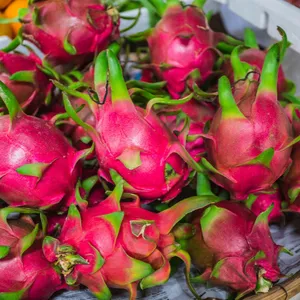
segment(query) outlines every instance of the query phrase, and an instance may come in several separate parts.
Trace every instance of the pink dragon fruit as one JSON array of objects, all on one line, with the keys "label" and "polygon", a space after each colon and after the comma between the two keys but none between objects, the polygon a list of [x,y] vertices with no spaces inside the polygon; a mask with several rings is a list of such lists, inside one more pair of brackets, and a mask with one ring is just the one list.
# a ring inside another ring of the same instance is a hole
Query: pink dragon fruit
[{"label": "pink dragon fruit", "polygon": [[[192,98],[191,100],[184,104],[168,108],[164,112],[164,110],[159,114],[160,118],[167,126],[173,133],[181,132],[185,129],[186,117],[188,117],[190,122],[188,131],[185,137],[181,141],[183,145],[189,153],[195,160],[195,161],[199,161],[201,157],[206,151],[202,135],[204,131],[205,124],[213,119],[215,112],[215,107],[210,103],[204,102],[198,102]],[[174,111],[174,115],[170,115],[169,111]],[[175,113],[176,112],[182,112],[185,114],[179,113]]]},{"label": "pink dragon fruit", "polygon": [[[52,294],[58,290],[62,289],[66,286],[61,279],[61,275],[57,273],[51,264],[44,257],[42,249],[43,234],[39,229],[39,225],[36,225],[31,218],[23,213],[30,214],[37,212],[29,209],[23,209],[5,208],[0,210],[0,251],[1,255],[0,264],[0,297],[3,299],[17,299],[46,300],[50,298]],[[18,220],[7,220],[7,215],[12,212],[18,212],[23,214]]]},{"label": "pink dragon fruit", "polygon": [[76,152],[59,130],[44,120],[24,114],[12,92],[0,81],[0,96],[8,108],[10,115],[5,115],[0,117],[1,129],[1,138],[0,147],[1,151],[0,170],[0,198],[10,205],[15,206],[23,206],[38,207],[44,209],[49,208],[60,203],[66,205],[74,199],[75,186],[79,172],[79,165],[76,164],[81,158],[88,154],[86,150],[82,152]]},{"label": "pink dragon fruit", "polygon": [[[262,213],[257,217],[241,203],[235,203],[228,201],[222,201],[205,209],[204,211],[196,213],[192,218],[191,224],[178,225],[174,230],[175,237],[183,240],[185,245],[186,251],[190,254],[193,264],[200,270],[205,270],[200,276],[191,279],[192,282],[203,282],[208,281],[216,285],[227,286],[238,292],[242,296],[252,291],[261,292],[267,292],[274,282],[278,280],[281,276],[277,261],[279,253],[286,250],[275,244],[271,237],[268,225],[268,215],[270,214],[272,207]],[[183,225],[185,231],[181,230]]]},{"label": "pink dragon fruit", "polygon": [[114,190],[107,199],[97,206],[85,209],[79,212],[74,205],[70,206],[68,215],[63,225],[61,233],[57,239],[50,237],[45,238],[43,247],[44,253],[48,260],[59,268],[64,276],[67,283],[71,285],[82,284],[86,286],[100,299],[111,299],[110,287],[119,288],[129,290],[131,300],[136,299],[136,291],[139,283],[142,289],[165,283],[168,279],[170,274],[170,266],[169,259],[176,256],[182,259],[186,264],[188,273],[190,266],[190,260],[188,255],[176,244],[173,236],[170,232],[174,225],[183,217],[194,210],[202,208],[212,202],[217,201],[212,197],[195,197],[184,200],[169,209],[157,214],[141,208],[138,197],[131,194],[132,201],[120,204],[123,188],[123,182],[119,177]]},{"label": "pink dragon fruit", "polygon": [[[23,110],[30,114],[35,114],[43,103],[44,103],[47,97],[51,96],[52,85],[46,76],[38,69],[38,65],[41,65],[41,60],[32,53],[28,56],[17,54],[0,52],[0,63],[1,65],[0,80],[8,86],[17,99]],[[6,107],[1,107],[0,112],[6,111]]]},{"label": "pink dragon fruit", "polygon": [[[150,101],[145,109],[138,107],[133,104],[124,81],[120,65],[114,53],[110,50],[101,53],[97,59],[95,70],[95,86],[100,100],[105,99],[100,106],[90,100],[90,106],[96,118],[96,124],[95,128],[83,123],[78,117],[67,98],[64,99],[67,112],[88,131],[96,146],[96,154],[100,165],[99,176],[112,183],[111,170],[115,170],[125,181],[125,191],[137,194],[146,200],[153,200],[159,198],[165,201],[173,199],[185,185],[189,175],[188,163],[197,170],[203,170],[192,159],[176,137],[168,130],[151,109],[156,102]],[[110,89],[106,89],[107,76],[108,72]],[[56,83],[61,88],[66,90],[66,88]]]},{"label": "pink dragon fruit", "polygon": [[247,85],[247,93],[241,97],[240,89],[234,88],[234,94],[232,94],[229,81],[225,75],[219,81],[219,97],[220,107],[213,120],[206,140],[207,144],[208,160],[202,159],[203,163],[212,171],[212,181],[229,191],[234,199],[245,200],[249,194],[270,189],[274,183],[285,171],[291,162],[290,158],[291,150],[290,144],[293,139],[293,135],[291,123],[277,99],[277,77],[280,58],[280,43],[272,46],[267,53],[260,81],[246,79],[244,84]]},{"label": "pink dragon fruit", "polygon": [[[255,34],[251,29],[247,28],[245,31],[245,45],[251,49],[246,49],[242,51],[239,55],[240,61],[244,62],[248,64],[252,67],[254,71],[261,73],[263,68],[264,63],[266,56],[266,51],[260,50],[256,40]],[[286,92],[289,86],[289,84],[285,76],[282,66],[280,66],[279,69],[278,74],[277,89],[278,97],[281,97],[282,93]],[[243,78],[236,78],[234,71],[234,61],[225,61],[223,68],[224,73],[229,79],[232,84],[236,81]]]},{"label": "pink dragon fruit", "polygon": [[[300,190],[300,143],[298,142],[294,145],[291,157],[292,161],[292,164],[289,170],[285,175],[283,179],[282,186],[283,192],[284,190],[285,197],[289,204],[288,210],[294,211],[296,212],[300,212],[300,198],[299,194]],[[299,108],[294,108],[294,112],[292,116],[293,124],[293,128],[296,136],[299,137],[300,134],[300,117]]]},{"label": "pink dragon fruit", "polygon": [[73,63],[79,64],[93,59],[94,53],[105,49],[111,42],[119,37],[119,16],[116,9],[106,5],[99,0],[88,0],[83,2],[73,0],[69,1],[63,0],[48,0],[30,3],[29,12],[21,21],[23,22],[22,33],[24,38],[36,44],[52,63],[57,64],[62,64]]},{"label": "pink dragon fruit", "polygon": [[275,223],[281,220],[281,219],[283,215],[282,211],[282,206],[286,205],[283,201],[281,193],[279,189],[280,188],[275,188],[268,191],[259,193],[257,194],[251,194],[246,201],[246,206],[257,216],[258,216],[263,212],[267,210],[271,205],[273,205],[273,209],[268,218],[270,224],[271,223]]},{"label": "pink dragon fruit", "polygon": [[224,37],[220,34],[214,33],[210,28],[202,9],[195,6],[182,7],[179,1],[172,1],[163,14],[162,18],[157,24],[148,39],[149,48],[151,57],[151,63],[158,78],[167,81],[167,87],[169,92],[173,98],[180,98],[180,95],[185,91],[187,87],[191,88],[195,82],[201,86],[213,72],[213,67],[218,57],[218,54],[215,49],[218,42]]}]

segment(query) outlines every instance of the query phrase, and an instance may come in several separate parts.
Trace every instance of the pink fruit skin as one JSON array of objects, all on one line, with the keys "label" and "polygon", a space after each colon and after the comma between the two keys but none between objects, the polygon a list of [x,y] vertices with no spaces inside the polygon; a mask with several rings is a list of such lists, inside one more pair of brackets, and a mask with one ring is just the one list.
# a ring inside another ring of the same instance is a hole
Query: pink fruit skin
[{"label": "pink fruit skin", "polygon": [[[281,275],[277,262],[278,257],[281,247],[276,245],[271,238],[267,220],[255,224],[256,216],[242,204],[225,201],[216,204],[217,209],[212,216],[208,213],[210,220],[201,223],[205,216],[201,213],[195,214],[191,221],[197,233],[188,242],[187,250],[191,256],[193,264],[201,270],[205,269],[203,277],[218,285],[227,286],[239,292],[248,292],[252,291],[256,288],[257,280],[257,270],[261,268],[266,272],[263,275],[264,278],[273,282],[278,280]],[[259,251],[263,251],[265,257],[252,262],[250,261]],[[217,272],[212,272],[220,260],[224,260],[222,264]]]},{"label": "pink fruit skin", "polygon": [[[9,116],[2,116],[0,119],[0,130],[1,142],[0,147],[1,151],[0,170],[1,177],[0,182],[0,197],[11,206],[25,206],[45,208],[58,204],[63,200],[67,202],[71,199],[74,192],[74,188],[79,174],[79,165],[75,165],[80,158],[60,131],[46,121],[34,117],[22,115],[15,120],[11,129]],[[44,163],[49,164],[40,177],[19,174],[16,170],[25,164]]]},{"label": "pink fruit skin", "polygon": [[[168,8],[166,12],[155,28],[148,41],[152,64],[159,79],[167,81],[167,88],[172,97],[176,99],[183,93],[186,87],[186,82],[191,72],[195,70],[200,72],[200,78],[196,82],[201,85],[211,75],[214,64],[217,58],[217,54],[214,49],[216,42],[216,35],[210,29],[207,23],[205,16],[201,10],[195,7],[191,7],[183,8],[177,4]],[[194,80],[190,80],[188,84],[192,84]]]},{"label": "pink fruit skin", "polygon": [[[277,100],[276,93],[264,93],[260,95],[256,95],[257,89],[257,83],[253,82],[249,88],[248,94],[239,102],[238,106],[240,110],[246,118],[232,118],[222,119],[222,109],[220,108],[213,119],[207,141],[208,159],[224,176],[216,174],[212,175],[212,180],[219,185],[231,192],[234,199],[242,200],[246,199],[249,194],[269,189],[273,184],[285,171],[290,163],[291,147],[281,150],[292,141],[293,135],[291,123]],[[271,148],[275,150],[273,158],[270,164],[270,168],[266,167],[262,164],[248,164],[246,163],[254,159],[264,151]]]},{"label": "pink fruit skin", "polygon": [[[8,87],[13,93],[17,99],[24,111],[31,114],[35,114],[44,102],[48,94],[51,93],[52,85],[46,76],[38,69],[38,65],[41,65],[41,60],[33,54],[29,56],[19,54],[9,53],[5,53],[0,51],[0,63],[2,67],[0,74],[0,80],[8,86]],[[28,71],[33,73],[33,83],[22,81],[17,81],[10,79],[11,75],[23,71]],[[0,108],[0,112],[7,111],[3,108]]]},{"label": "pink fruit skin", "polygon": [[[170,110],[175,111],[180,110],[186,114],[190,119],[190,125],[188,133],[188,136],[196,136],[192,141],[183,141],[183,145],[193,158],[197,161],[199,161],[202,155],[206,152],[204,140],[201,136],[204,132],[205,123],[213,119],[215,112],[215,108],[212,104],[204,102],[198,102],[193,99],[186,103],[170,108]],[[183,129],[184,121],[177,124],[176,120],[176,116],[172,116],[162,113],[161,112],[160,118],[167,126],[172,132],[179,132]]]},{"label": "pink fruit skin", "polygon": [[[256,67],[258,72],[261,72],[263,67],[264,61],[266,56],[266,52],[258,49],[252,48],[254,49],[248,49],[242,52],[239,57],[242,62],[245,62],[252,66]],[[280,66],[278,75],[277,92],[279,96],[284,92],[285,92],[287,85],[286,79],[282,66]],[[234,83],[234,79],[233,70],[230,64],[230,62],[226,62],[223,68],[225,75],[229,77],[231,83]]]},{"label": "pink fruit skin", "polygon": [[[54,292],[63,288],[65,288],[61,280],[61,276],[54,270],[52,266],[45,258],[42,251],[42,235],[39,233],[36,240],[22,256],[20,254],[20,239],[32,232],[34,228],[34,224],[28,220],[28,217],[17,220],[12,220],[8,221],[8,226],[1,224],[0,239],[1,246],[10,246],[10,253],[5,258],[1,258],[0,265],[1,272],[0,277],[0,293],[18,292],[24,289],[24,293],[20,299],[45,300],[49,299]],[[9,231],[6,227],[11,227]]]},{"label": "pink fruit skin", "polygon": [[[141,197],[146,200],[154,200],[158,198],[168,201],[178,195],[185,184],[189,173],[187,165],[177,152],[180,147],[179,142],[163,124],[154,112],[150,111],[147,117],[145,110],[130,103],[119,101],[113,105],[108,99],[100,112],[101,115],[95,127],[99,135],[94,139],[96,146],[96,153],[100,166],[99,175],[110,182],[111,180],[109,172],[113,168],[128,184],[124,184],[126,191],[138,194]],[[131,170],[129,170],[119,158],[122,154],[126,154],[127,150],[129,155],[135,155],[135,152],[140,155],[141,165]],[[172,167],[176,174],[167,174],[167,163]]]},{"label": "pink fruit skin", "polygon": [[[116,40],[119,36],[119,16],[115,9],[106,10],[106,7],[97,0],[88,0],[83,2],[73,0],[69,1],[63,0],[40,1],[29,6],[30,13],[24,17],[23,32],[24,37],[34,43],[47,55],[48,59],[55,64],[82,63],[93,59],[94,53],[105,49],[111,41]],[[64,48],[64,41],[68,41],[75,49],[76,53],[72,54],[68,53]],[[37,11],[40,24],[34,24],[33,15],[33,10]]]},{"label": "pink fruit skin", "polygon": [[269,216],[269,223],[274,223],[278,222],[282,218],[283,214],[281,210],[282,196],[279,190],[279,188],[272,193],[270,190],[271,193],[261,193],[257,195],[257,198],[250,208],[253,213],[257,216],[261,213],[265,211],[273,204],[274,206],[272,211]]},{"label": "pink fruit skin", "polygon": [[[300,213],[300,197],[298,191],[300,187],[300,144],[299,142],[293,146],[292,156],[291,154],[292,163],[291,167],[286,175],[283,179],[282,186],[283,192],[284,190],[285,197],[289,204],[289,210],[294,211]],[[299,136],[300,132],[300,122],[298,121],[293,121],[293,125],[294,131],[296,136]],[[294,200],[291,199],[293,191],[295,192]],[[299,113],[299,110],[296,110],[296,113]]]}]

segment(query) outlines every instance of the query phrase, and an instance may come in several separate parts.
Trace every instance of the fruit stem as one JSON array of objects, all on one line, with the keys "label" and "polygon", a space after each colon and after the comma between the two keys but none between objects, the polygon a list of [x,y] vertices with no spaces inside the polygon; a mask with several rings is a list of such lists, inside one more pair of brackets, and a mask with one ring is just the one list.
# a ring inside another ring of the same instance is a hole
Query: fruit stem
[{"label": "fruit stem", "polygon": [[222,118],[245,118],[241,111],[239,109],[236,103],[231,90],[231,86],[229,80],[226,76],[222,76],[219,80],[218,86],[219,92],[219,102],[222,109]]},{"label": "fruit stem", "polygon": [[111,89],[112,101],[113,103],[119,101],[127,101],[132,102],[127,88],[125,80],[124,80],[122,71],[121,66],[114,52],[108,49],[106,53],[107,55],[109,74],[109,81]]},{"label": "fruit stem", "polygon": [[272,46],[267,53],[263,67],[261,75],[261,81],[258,90],[258,94],[262,93],[263,92],[268,92],[275,93],[277,96],[277,87],[278,75],[280,60],[280,50],[279,43],[277,43]]},{"label": "fruit stem", "polygon": [[165,12],[167,6],[166,5],[162,0],[151,0],[151,2],[155,7],[157,11],[157,13],[161,16],[163,16]]},{"label": "fruit stem", "polygon": [[242,46],[236,46],[232,52],[231,57],[231,63],[234,73],[234,80],[237,81],[242,79],[246,77],[247,75],[247,71],[246,71],[244,66],[239,57],[239,53],[242,48]]},{"label": "fruit stem", "polygon": [[8,110],[10,116],[11,122],[13,121],[18,114],[23,113],[23,112],[16,98],[9,88],[2,82],[0,80],[0,97],[4,103]]},{"label": "fruit stem", "polygon": [[259,49],[259,48],[255,34],[252,29],[248,28],[246,28],[244,32],[244,38],[245,46],[251,48]]}]

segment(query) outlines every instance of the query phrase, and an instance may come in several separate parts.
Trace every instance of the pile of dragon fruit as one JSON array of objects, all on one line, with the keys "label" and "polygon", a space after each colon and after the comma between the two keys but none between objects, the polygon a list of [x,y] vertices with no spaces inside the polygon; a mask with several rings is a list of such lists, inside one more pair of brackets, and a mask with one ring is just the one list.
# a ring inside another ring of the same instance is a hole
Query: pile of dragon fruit
[{"label": "pile of dragon fruit", "polygon": [[[92,0],[44,0],[30,2],[29,8],[20,10],[19,18],[23,25],[18,35],[0,54],[0,110],[0,197],[2,201],[0,213],[0,299],[48,299],[61,291],[88,288],[97,299],[112,299],[114,289],[126,289],[130,300],[136,299],[138,291],[166,283],[175,271],[179,260],[185,265],[186,283],[195,299],[201,299],[194,288],[198,285],[221,286],[230,289],[236,299],[252,293],[266,293],[283,276],[278,265],[278,255],[292,255],[288,249],[273,242],[268,224],[282,221],[287,213],[300,213],[300,99],[295,96],[296,85],[286,78],[281,66],[286,51],[290,44],[283,28],[277,28],[283,39],[264,50],[259,47],[253,32],[247,28],[244,40],[240,41],[223,33],[214,32],[209,26],[210,16],[203,13],[204,0],[196,0],[189,6],[175,0],[112,1]],[[153,28],[127,36],[122,34],[137,24],[142,9],[147,10]],[[25,41],[33,42],[46,56],[41,60],[27,45],[30,55],[20,54],[16,48]],[[141,74],[139,80],[130,78],[129,65]],[[120,29],[121,18],[133,22],[128,28]],[[129,17],[125,11],[136,9],[137,17]],[[198,269],[198,277],[190,274],[191,265]]]}]

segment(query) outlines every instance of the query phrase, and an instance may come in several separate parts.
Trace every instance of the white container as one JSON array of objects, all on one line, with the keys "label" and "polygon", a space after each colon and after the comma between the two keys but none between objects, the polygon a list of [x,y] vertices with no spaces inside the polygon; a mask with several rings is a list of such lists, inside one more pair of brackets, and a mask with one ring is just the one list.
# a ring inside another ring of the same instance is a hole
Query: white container
[{"label": "white container", "polygon": [[[282,27],[286,32],[289,40],[292,44],[293,49],[300,53],[300,9],[283,0],[214,0],[215,2],[224,4],[233,12],[258,29],[262,30],[266,30],[269,36],[278,40],[280,36],[277,30],[277,26]],[[234,25],[232,19],[228,18],[225,12],[225,17],[224,19],[226,26],[233,35],[232,28]],[[262,44],[265,45],[264,41]]]}]

